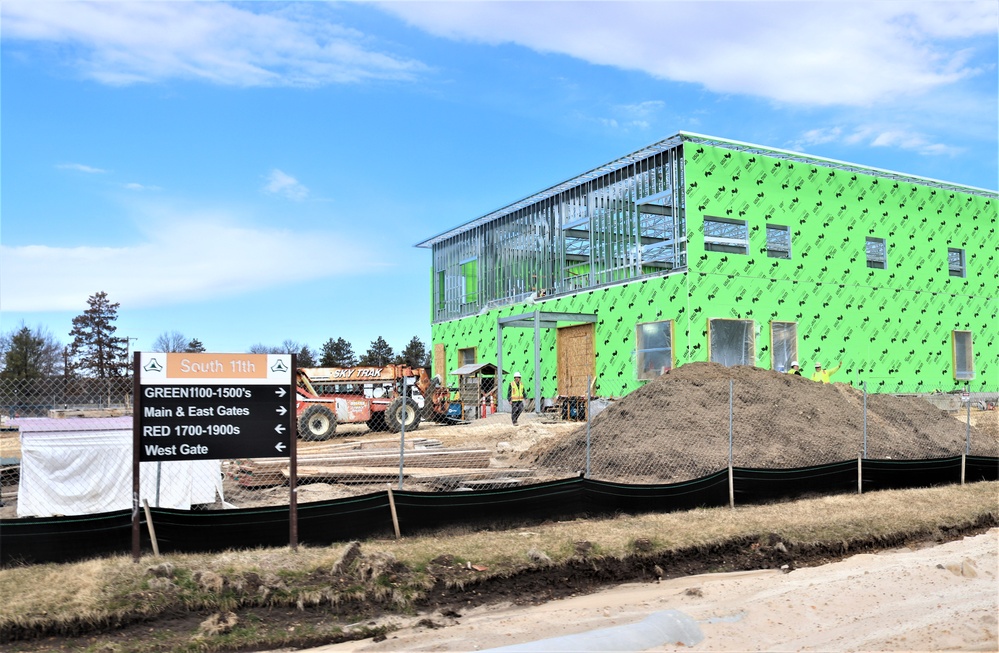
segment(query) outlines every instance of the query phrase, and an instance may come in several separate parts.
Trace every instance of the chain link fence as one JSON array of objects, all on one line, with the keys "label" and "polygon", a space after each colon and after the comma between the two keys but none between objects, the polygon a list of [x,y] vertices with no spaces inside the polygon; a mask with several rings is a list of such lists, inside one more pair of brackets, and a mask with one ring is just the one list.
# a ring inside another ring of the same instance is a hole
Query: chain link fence
[{"label": "chain link fence", "polygon": [[[401,433],[363,424],[339,424],[332,439],[297,441],[297,502],[304,503],[368,494],[390,487],[412,491],[445,492],[521,486],[574,476],[625,484],[674,484],[702,477],[730,466],[761,469],[801,468],[860,458],[914,460],[962,455],[999,456],[999,388],[979,388],[974,392],[877,394],[843,383],[820,384],[801,377],[748,367],[731,368],[686,366],[671,371],[623,398],[554,397],[537,410],[530,401],[515,427],[508,412],[499,412],[489,399],[475,403],[465,397],[444,423],[426,419]],[[0,381],[1,518],[91,514],[133,507],[131,379],[58,379],[42,381]],[[214,510],[287,504],[291,495],[289,457],[180,462],[140,463],[139,504],[168,508]]]}]

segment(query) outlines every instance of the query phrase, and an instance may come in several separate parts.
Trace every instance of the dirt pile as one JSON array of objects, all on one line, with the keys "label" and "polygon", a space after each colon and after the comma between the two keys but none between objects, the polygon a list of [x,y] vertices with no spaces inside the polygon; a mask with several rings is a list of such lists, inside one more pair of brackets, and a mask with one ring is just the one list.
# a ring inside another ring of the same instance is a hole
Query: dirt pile
[{"label": "dirt pile", "polygon": [[[590,472],[593,479],[672,482],[708,475],[727,466],[729,453],[729,417],[732,413],[732,456],[735,466],[762,468],[802,467],[846,460],[863,455],[875,459],[924,459],[964,454],[967,430],[963,415],[951,415],[920,398],[868,394],[865,431],[864,392],[846,384],[819,384],[810,379],[747,366],[728,367],[714,363],[691,363],[675,369],[612,404],[593,418],[590,428]],[[588,433],[583,425],[558,443],[545,443],[526,452],[525,460],[547,470],[567,472],[582,469]],[[970,430],[971,455],[999,456],[999,436],[973,425]]]}]

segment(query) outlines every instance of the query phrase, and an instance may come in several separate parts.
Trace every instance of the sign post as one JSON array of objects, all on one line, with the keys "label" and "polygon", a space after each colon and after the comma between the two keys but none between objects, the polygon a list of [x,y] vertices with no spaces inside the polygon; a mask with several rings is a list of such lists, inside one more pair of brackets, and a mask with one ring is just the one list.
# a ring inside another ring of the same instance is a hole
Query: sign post
[{"label": "sign post", "polygon": [[290,541],[292,548],[297,548],[296,499],[296,396],[293,373],[296,362],[294,354],[149,353],[135,352],[135,384],[133,428],[133,556],[138,561],[139,543],[140,462],[215,460],[235,458],[290,457]]}]

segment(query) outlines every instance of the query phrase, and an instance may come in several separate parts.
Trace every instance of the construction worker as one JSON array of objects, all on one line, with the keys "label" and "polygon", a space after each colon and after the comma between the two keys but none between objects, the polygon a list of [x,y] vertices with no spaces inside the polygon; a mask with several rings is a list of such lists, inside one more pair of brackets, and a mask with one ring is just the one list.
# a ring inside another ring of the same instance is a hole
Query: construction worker
[{"label": "construction worker", "polygon": [[513,379],[508,388],[508,399],[511,403],[511,413],[513,426],[516,426],[519,417],[523,411],[524,401],[526,395],[526,391],[521,379],[521,374],[515,371]]},{"label": "construction worker", "polygon": [[835,372],[839,370],[842,364],[841,360],[838,365],[828,370],[823,369],[820,362],[816,362],[815,367],[815,371],[811,378],[814,382],[830,383],[830,378]]},{"label": "construction worker", "polygon": [[790,370],[786,373],[794,375],[802,376],[798,361],[795,360],[790,363]]}]

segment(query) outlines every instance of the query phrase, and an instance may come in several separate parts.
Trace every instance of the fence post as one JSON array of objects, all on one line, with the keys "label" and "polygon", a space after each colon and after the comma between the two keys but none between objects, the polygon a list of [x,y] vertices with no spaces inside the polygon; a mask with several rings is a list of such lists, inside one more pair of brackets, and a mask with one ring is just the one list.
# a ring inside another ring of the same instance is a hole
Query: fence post
[{"label": "fence post", "polygon": [[734,508],[734,484],[733,461],[733,407],[734,385],[734,380],[730,378],[729,407],[729,441],[728,472],[729,488],[730,508]]},{"label": "fence post", "polygon": [[589,479],[591,470],[591,404],[590,400],[591,394],[591,378],[589,375],[587,379],[586,414],[586,449],[585,478]]},{"label": "fence post", "polygon": [[967,454],[962,454],[961,461],[961,486],[965,485],[966,473],[966,460]]},{"label": "fence post", "polygon": [[858,475],[857,480],[858,494],[862,494],[862,462],[863,458],[858,456]]},{"label": "fence post", "polygon": [[969,393],[967,405],[966,422],[966,445],[965,454],[970,454],[970,427],[971,403],[970,391]]},{"label": "fence post", "polygon": [[[400,454],[398,484],[399,490],[403,491],[404,475],[405,432],[406,413],[409,405],[405,377],[401,382],[401,395],[403,413],[400,422]],[[463,403],[467,400],[462,396]],[[497,389],[497,395],[501,394]]]},{"label": "fence post", "polygon": [[866,380],[863,383],[863,458],[867,458],[867,444],[868,428],[867,413],[868,415],[867,406],[867,399],[868,397]]}]

